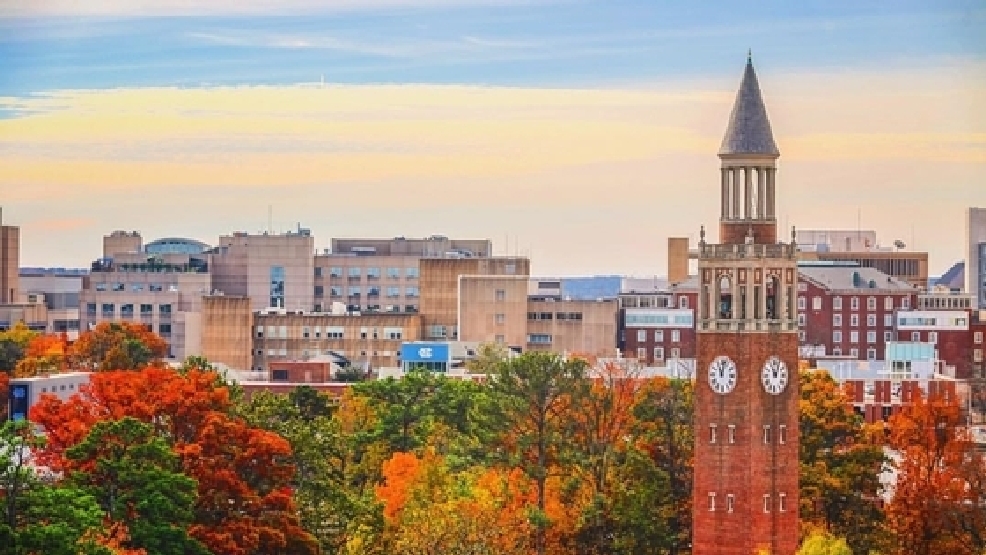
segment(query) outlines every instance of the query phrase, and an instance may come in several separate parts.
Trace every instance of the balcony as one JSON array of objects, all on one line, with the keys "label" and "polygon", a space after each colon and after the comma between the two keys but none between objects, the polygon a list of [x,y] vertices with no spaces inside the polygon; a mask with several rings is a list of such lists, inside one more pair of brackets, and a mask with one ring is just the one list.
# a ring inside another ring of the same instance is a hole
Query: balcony
[{"label": "balcony", "polygon": [[700,244],[698,254],[700,259],[734,260],[755,259],[786,259],[795,260],[797,256],[797,251],[794,245],[778,243],[779,244]]},{"label": "balcony", "polygon": [[697,327],[698,331],[762,332],[797,332],[799,328],[796,320],[746,320],[718,319],[716,320],[700,320]]}]

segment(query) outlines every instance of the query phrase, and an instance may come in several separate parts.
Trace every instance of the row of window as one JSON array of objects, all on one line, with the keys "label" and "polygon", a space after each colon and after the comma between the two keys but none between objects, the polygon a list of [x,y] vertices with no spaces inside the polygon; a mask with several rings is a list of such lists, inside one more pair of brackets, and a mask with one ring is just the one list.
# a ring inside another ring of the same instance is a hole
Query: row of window
[{"label": "row of window", "polygon": [[[270,357],[288,357],[288,350],[285,348],[271,348],[267,349],[257,349],[251,353],[259,357],[265,356]],[[376,357],[391,357],[396,355],[397,351],[371,351],[361,350],[359,351],[354,351],[350,354],[353,356],[365,357],[369,356]],[[300,355],[304,358],[317,355],[320,352],[316,350],[302,350]],[[333,352],[343,356],[350,355],[344,350],[333,349]],[[296,354],[292,354],[291,357],[296,357]],[[259,371],[261,367],[254,368]]]},{"label": "row of window", "polygon": [[[866,334],[866,344],[877,344],[877,331],[868,331]],[[856,330],[849,332],[849,343],[854,344],[860,343],[860,333]],[[838,344],[843,342],[843,331],[835,330],[832,335],[832,342]],[[883,335],[883,342],[893,341],[893,331],[885,331]],[[934,335],[928,339],[932,342],[937,342],[937,334],[931,331],[928,336]],[[915,341],[920,341],[918,333],[918,339],[911,339]]]},{"label": "row of window", "polygon": [[[102,303],[100,306],[95,303],[87,303],[87,315],[97,315],[97,308],[100,308],[103,315],[114,315],[116,311],[116,305],[113,303]],[[131,303],[120,304],[120,312],[121,316],[133,316],[135,305]],[[154,312],[154,304],[139,304],[139,311],[142,316],[151,316]],[[172,304],[160,304],[158,307],[158,313],[163,316],[169,316],[172,312]]]},{"label": "row of window", "polygon": [[[676,304],[673,297],[667,296],[620,296],[620,308],[675,308]],[[677,302],[677,307],[683,309],[689,308],[689,300],[687,296],[679,296]]]},{"label": "row of window", "polygon": [[[719,439],[717,423],[711,423],[709,431],[709,444],[716,444]],[[771,444],[773,440],[772,427],[769,425],[763,425],[763,443],[767,445]],[[727,426],[727,444],[736,444],[736,426],[731,424]],[[777,443],[781,445],[786,444],[786,425],[779,425],[777,431]]]},{"label": "row of window", "polygon": [[[345,328],[341,326],[327,326],[323,328],[319,326],[303,326],[300,331],[300,339],[345,339]],[[399,340],[403,339],[403,327],[397,327],[371,328],[361,327],[359,334],[360,339],[376,339]],[[255,338],[284,339],[289,339],[288,326],[258,325],[255,329]],[[293,330],[291,338],[297,338]]]},{"label": "row of window", "polygon": [[[584,315],[580,312],[559,312],[555,313],[549,312],[527,312],[527,319],[530,321],[548,321],[552,320],[565,321],[581,321]],[[502,314],[497,314],[497,323],[502,323],[501,318]]]},{"label": "row of window", "polygon": [[[866,310],[871,311],[877,310],[878,304],[877,297],[870,296],[866,298]],[[894,311],[894,296],[885,296],[883,306],[884,311]],[[843,310],[843,298],[835,295],[832,299],[832,310]],[[819,296],[812,297],[812,310],[822,310],[823,304],[823,298]],[[854,296],[850,298],[850,310],[860,310],[860,297]],[[910,309],[910,298],[903,295],[900,299],[900,309]],[[797,302],[799,310],[806,310],[807,300],[805,296],[799,296]]]},{"label": "row of window", "polygon": [[[341,286],[329,286],[329,297],[338,298],[344,296],[344,288]],[[391,298],[397,298],[401,296],[401,288],[396,286],[388,286],[386,289],[386,297]],[[419,287],[415,286],[404,287],[404,296],[414,298],[418,297],[420,293]],[[382,288],[375,286],[368,286],[366,289],[366,297],[380,297]],[[348,298],[356,298],[362,295],[363,289],[359,286],[350,286],[348,289]],[[314,287],[314,297],[319,298],[324,297],[325,289],[322,285],[318,285]]]},{"label": "row of window", "polygon": [[[131,292],[141,292],[146,290],[152,292],[162,292],[166,290],[170,292],[176,292],[180,290],[176,284],[163,285],[156,283],[134,283],[130,285]],[[103,292],[107,291],[122,292],[127,290],[126,284],[121,282],[112,283],[102,282],[94,284],[95,291]]]},{"label": "row of window", "polygon": [[[665,359],[665,349],[662,347],[655,347],[653,350],[653,360],[657,361]],[[680,348],[671,348],[669,351],[669,358],[674,359],[680,358]],[[638,360],[646,360],[646,348],[638,347],[637,352],[637,356]]]},{"label": "row of window", "polygon": [[[681,339],[681,331],[677,329],[670,330],[670,341],[673,343],[678,343]],[[641,330],[637,330],[637,342],[640,343],[647,341],[648,330],[639,329]],[[656,330],[653,332],[654,342],[664,342],[665,338],[664,330]]]},{"label": "row of window", "polygon": [[[773,504],[771,494],[763,494],[763,512],[767,513],[771,512]],[[735,497],[733,494],[726,494],[726,504],[725,509],[727,513],[734,513]],[[780,512],[786,512],[786,493],[779,493],[777,509]],[[709,511],[717,511],[716,501],[717,495],[715,492],[709,492]]]},{"label": "row of window", "polygon": [[624,318],[624,324],[628,327],[634,327],[640,325],[671,325],[683,327],[692,327],[694,324],[694,318],[691,312],[679,314],[647,314],[627,313]]},{"label": "row of window", "polygon": [[[327,275],[331,278],[342,278],[344,274],[348,277],[353,278],[362,277],[364,268],[360,267],[349,267],[345,269],[341,267],[328,267]],[[399,279],[402,274],[402,268],[398,267],[388,267],[386,270],[386,276],[390,279]],[[366,267],[365,277],[372,279],[376,279],[381,277],[381,269],[378,267]],[[403,276],[410,279],[415,279],[419,277],[419,269],[416,267],[407,267],[403,269]],[[323,277],[326,273],[326,268],[322,267],[314,267],[314,277]]]}]

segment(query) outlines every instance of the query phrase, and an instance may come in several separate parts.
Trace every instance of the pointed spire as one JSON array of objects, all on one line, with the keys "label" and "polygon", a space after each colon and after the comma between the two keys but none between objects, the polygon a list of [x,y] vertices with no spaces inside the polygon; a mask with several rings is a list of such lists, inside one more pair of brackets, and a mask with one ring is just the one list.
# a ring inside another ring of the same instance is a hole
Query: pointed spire
[{"label": "pointed spire", "polygon": [[745,69],[730,117],[728,126],[719,151],[719,155],[760,155],[779,156],[779,151],[773,138],[769,121],[752,61],[752,50],[749,50]]}]

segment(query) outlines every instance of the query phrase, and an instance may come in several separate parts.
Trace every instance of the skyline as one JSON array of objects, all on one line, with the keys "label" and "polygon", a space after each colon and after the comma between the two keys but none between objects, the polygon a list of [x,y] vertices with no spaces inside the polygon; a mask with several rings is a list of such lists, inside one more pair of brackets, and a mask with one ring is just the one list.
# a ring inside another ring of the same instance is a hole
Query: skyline
[{"label": "skyline", "polygon": [[[876,229],[884,246],[898,239],[930,254],[930,273],[937,275],[962,258],[962,209],[986,203],[986,41],[973,32],[986,24],[986,11],[974,2],[949,2],[930,8],[917,2],[766,4],[734,11],[717,2],[685,7],[630,3],[488,1],[467,8],[452,0],[345,3],[328,13],[303,0],[289,2],[299,16],[264,18],[266,3],[211,3],[209,15],[186,15],[194,3],[173,2],[86,2],[100,17],[77,17],[71,2],[45,2],[53,17],[28,11],[25,1],[0,6],[0,59],[10,60],[0,83],[0,196],[5,222],[22,226],[22,266],[85,266],[100,254],[99,239],[114,229],[140,230],[146,239],[183,234],[212,244],[220,234],[264,229],[272,206],[276,230],[308,226],[322,249],[331,237],[449,235],[492,239],[496,252],[529,254],[535,274],[664,274],[666,236],[697,236],[700,224],[717,234],[718,148],[749,47],[781,154],[778,177],[779,225],[799,228]],[[907,221],[918,205],[929,211],[920,221]],[[155,11],[184,17],[144,18]]]}]

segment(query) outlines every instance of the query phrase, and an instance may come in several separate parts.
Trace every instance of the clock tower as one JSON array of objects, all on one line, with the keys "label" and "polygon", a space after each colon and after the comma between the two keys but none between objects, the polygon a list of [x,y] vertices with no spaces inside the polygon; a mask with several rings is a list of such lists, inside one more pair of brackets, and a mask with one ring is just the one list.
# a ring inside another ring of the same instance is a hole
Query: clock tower
[{"label": "clock tower", "polygon": [[704,226],[699,244],[698,268],[700,288],[697,321],[697,357],[695,399],[695,460],[693,494],[693,555],[794,555],[798,540],[799,470],[798,407],[797,262],[793,232],[790,244],[777,241],[775,174],[779,151],[774,140],[752,61],[749,57],[719,152],[721,168],[719,244],[706,242]]}]

